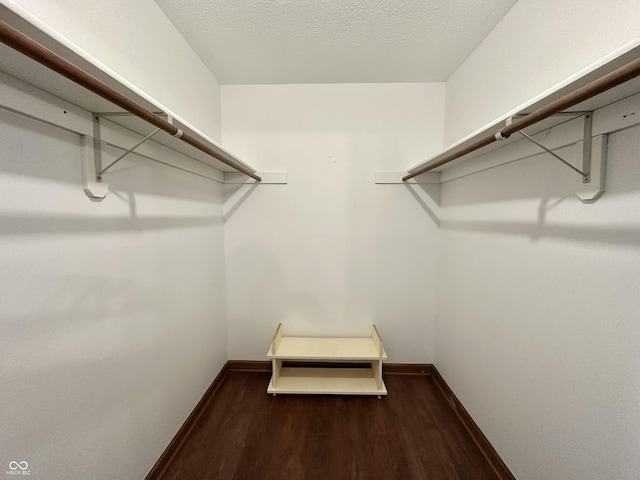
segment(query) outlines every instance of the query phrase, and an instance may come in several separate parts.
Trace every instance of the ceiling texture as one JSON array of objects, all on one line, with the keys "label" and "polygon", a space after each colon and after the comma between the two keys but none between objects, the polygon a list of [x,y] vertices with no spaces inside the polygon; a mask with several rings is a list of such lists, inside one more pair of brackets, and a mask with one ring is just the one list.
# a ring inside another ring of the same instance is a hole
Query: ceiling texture
[{"label": "ceiling texture", "polygon": [[505,15],[517,0],[155,0],[215,76],[221,84],[349,83],[390,82],[444,82]]}]

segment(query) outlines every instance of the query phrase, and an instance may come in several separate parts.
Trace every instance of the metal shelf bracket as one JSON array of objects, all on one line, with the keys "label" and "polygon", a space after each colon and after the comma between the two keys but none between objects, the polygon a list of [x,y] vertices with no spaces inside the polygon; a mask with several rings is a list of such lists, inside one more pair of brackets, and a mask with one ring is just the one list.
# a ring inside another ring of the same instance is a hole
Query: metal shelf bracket
[{"label": "metal shelf bracket", "polygon": [[[599,198],[604,191],[605,185],[607,135],[592,136],[593,112],[560,112],[554,115],[583,116],[583,139],[576,144],[578,147],[577,158],[582,157],[581,169],[577,167],[521,130],[517,130],[521,135],[582,176],[582,187],[575,193],[583,203],[592,203]],[[510,125],[514,117],[510,117],[505,124]],[[498,141],[503,139],[497,136]]]},{"label": "metal shelf bracket", "polygon": [[[125,157],[158,133],[161,129],[157,128],[135,145],[127,150],[104,168],[102,155],[107,142],[101,141],[101,118],[112,116],[133,116],[133,114],[126,112],[102,112],[93,114],[93,143],[90,136],[81,135],[82,153],[81,157],[82,161],[83,185],[85,193],[94,201],[100,201],[105,198],[108,193],[108,185],[104,178],[104,174]],[[166,116],[169,122],[172,123],[172,118],[163,112],[152,112],[159,116]]]},{"label": "metal shelf bracket", "polygon": [[96,173],[96,181],[101,182],[105,173],[126,156],[131,153],[137,148],[148,140],[161,130],[158,128],[151,133],[145,137],[139,142],[135,145],[127,150],[116,159],[107,166],[99,170],[97,164]]}]

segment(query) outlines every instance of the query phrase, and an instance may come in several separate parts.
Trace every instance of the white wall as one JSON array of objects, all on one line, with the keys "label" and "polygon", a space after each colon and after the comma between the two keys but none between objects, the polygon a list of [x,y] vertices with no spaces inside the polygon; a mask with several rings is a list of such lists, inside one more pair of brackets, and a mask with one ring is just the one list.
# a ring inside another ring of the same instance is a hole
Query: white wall
[{"label": "white wall", "polygon": [[375,171],[400,171],[442,148],[444,84],[356,84],[350,85],[222,86],[223,143],[241,156],[254,159],[258,171],[288,171],[290,184],[235,188],[230,185],[225,197],[225,237],[227,270],[229,357],[235,359],[264,359],[272,335],[278,322],[283,322],[285,333],[313,335],[367,335],[372,322],[378,324],[391,362],[430,362],[432,357],[437,228],[436,220],[439,186],[411,187],[373,184]]},{"label": "white wall", "polygon": [[220,94],[218,82],[182,36],[153,0],[46,0],[0,0],[0,2],[23,16],[29,16],[57,32],[123,78],[214,140],[220,140]]},{"label": "white wall", "polygon": [[80,161],[80,141],[78,136],[0,109],[0,284],[0,375],[4,386],[0,401],[0,464],[6,467],[10,461],[28,461],[33,479],[91,478],[95,479],[142,478],[150,469],[226,361],[226,337],[221,185],[132,155],[109,176],[111,192],[102,203],[93,203],[83,194]]},{"label": "white wall", "polygon": [[[640,283],[640,203],[638,159],[640,126],[610,136],[607,193],[593,205],[583,205],[573,195],[573,172],[558,162],[541,155],[443,184],[435,365],[519,480],[558,479],[568,480],[635,479],[640,475],[640,457],[636,454],[640,439],[640,357],[637,352],[640,338],[638,287]],[[512,152],[517,158],[517,143]]]},{"label": "white wall", "polygon": [[495,28],[447,81],[446,104],[445,145],[449,145],[501,116],[639,36],[640,5],[637,0],[587,0],[579,2],[572,0],[519,0]]},{"label": "white wall", "polygon": [[[80,138],[76,135],[0,109],[0,371],[4,391],[0,398],[0,463],[6,470],[10,461],[27,461],[33,478],[143,479],[227,360],[222,192],[220,184],[130,155],[108,176],[111,192],[105,201],[94,204],[83,194],[80,163]],[[129,81],[214,138],[220,137],[219,85],[152,1],[85,2],[81,1],[34,2],[26,0],[19,4]],[[178,164],[185,162],[179,154],[165,153],[157,159]],[[109,147],[111,158],[119,151]],[[135,136],[124,143],[134,145]]]},{"label": "white wall", "polygon": [[[442,184],[435,364],[518,479],[598,480],[603,478],[634,479],[640,477],[640,462],[637,452],[640,441],[640,381],[638,376],[640,331],[637,320],[640,304],[637,293],[640,284],[639,173],[637,169],[640,127],[635,127],[610,135],[606,194],[593,205],[583,205],[573,195],[576,175],[554,159],[540,155]],[[582,2],[577,10],[574,2],[538,2],[521,0],[447,83],[446,140],[450,143],[570,75],[637,36],[638,2]],[[513,159],[519,158],[523,143],[508,148]]]}]

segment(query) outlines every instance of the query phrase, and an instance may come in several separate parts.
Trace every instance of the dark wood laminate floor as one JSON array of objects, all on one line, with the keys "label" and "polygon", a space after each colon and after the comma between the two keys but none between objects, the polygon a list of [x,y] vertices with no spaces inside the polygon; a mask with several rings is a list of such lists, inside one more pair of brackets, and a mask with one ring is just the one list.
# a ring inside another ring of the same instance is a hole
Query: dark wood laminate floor
[{"label": "dark wood laminate floor", "polygon": [[361,479],[365,480],[418,479],[484,480],[497,478],[429,376],[386,375],[385,380],[389,395],[380,400],[375,397],[301,396],[271,396],[266,393],[270,373],[232,372],[228,375],[214,399],[165,473],[164,479],[284,480],[288,479],[323,480]]}]

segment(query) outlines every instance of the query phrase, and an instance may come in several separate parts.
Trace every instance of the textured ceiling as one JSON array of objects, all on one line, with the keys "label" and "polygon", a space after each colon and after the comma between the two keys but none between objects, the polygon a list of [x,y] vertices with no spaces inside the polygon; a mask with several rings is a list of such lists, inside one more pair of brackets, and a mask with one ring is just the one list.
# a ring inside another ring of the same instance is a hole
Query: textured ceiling
[{"label": "textured ceiling", "polygon": [[224,84],[339,83],[441,81],[446,80],[518,0],[155,0],[220,82]]}]

